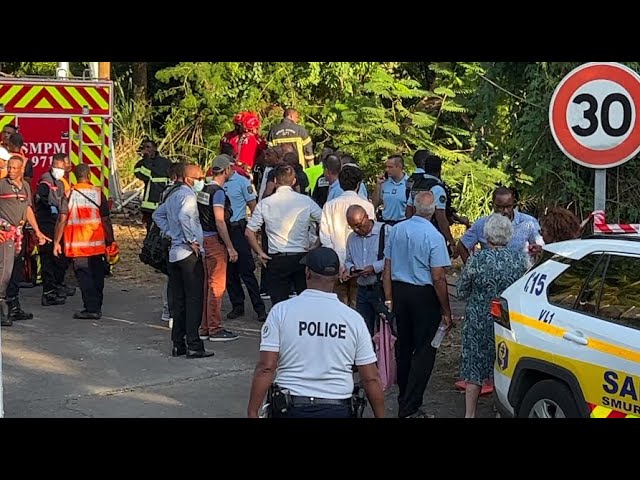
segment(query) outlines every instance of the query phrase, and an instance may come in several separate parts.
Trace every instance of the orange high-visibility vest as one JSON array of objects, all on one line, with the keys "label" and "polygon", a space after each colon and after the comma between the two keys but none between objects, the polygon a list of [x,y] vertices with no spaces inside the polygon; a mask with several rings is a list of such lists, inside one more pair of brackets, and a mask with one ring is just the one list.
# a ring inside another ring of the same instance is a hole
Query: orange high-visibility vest
[{"label": "orange high-visibility vest", "polygon": [[67,196],[69,195],[71,188],[71,186],[68,180],[64,177],[62,177],[61,180],[64,186],[64,195]]},{"label": "orange high-visibility vest", "polygon": [[65,255],[71,258],[106,254],[105,234],[100,213],[100,208],[102,196],[101,189],[90,184],[79,183],[72,188],[68,199],[69,210],[67,222],[64,231],[64,243]]}]

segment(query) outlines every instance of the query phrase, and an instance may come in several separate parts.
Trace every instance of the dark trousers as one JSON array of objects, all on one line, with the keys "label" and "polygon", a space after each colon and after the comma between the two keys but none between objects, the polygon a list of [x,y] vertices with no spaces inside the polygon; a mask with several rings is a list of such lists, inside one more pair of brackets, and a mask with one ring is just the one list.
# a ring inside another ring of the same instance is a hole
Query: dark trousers
[{"label": "dark trousers", "polygon": [[268,261],[266,270],[267,278],[267,291],[271,297],[272,305],[274,305],[289,298],[291,282],[293,283],[296,293],[299,294],[306,289],[305,266],[300,264],[300,260],[306,255],[306,252],[302,253],[272,254],[269,255],[272,259]]},{"label": "dark trousers", "polygon": [[144,225],[147,232],[148,232],[150,228],[153,221],[152,217],[153,213],[153,212],[142,211],[142,219],[143,225]]},{"label": "dark trousers", "polygon": [[396,314],[398,336],[396,345],[397,359],[397,377],[399,389],[398,401],[399,405],[398,417],[404,417],[414,414],[422,404],[424,395],[435,361],[437,350],[430,345],[438,328],[441,318],[440,305],[433,286],[420,286],[394,281],[392,285],[394,310]]},{"label": "dark trousers", "polygon": [[303,405],[290,407],[284,415],[279,412],[273,412],[273,418],[350,418],[352,417],[350,408],[348,406],[334,405]]},{"label": "dark trousers", "polygon": [[245,295],[242,285],[243,281],[246,287],[255,312],[260,314],[265,312],[265,305],[260,296],[260,290],[255,273],[255,262],[249,245],[244,233],[244,221],[242,224],[231,228],[230,233],[231,240],[234,247],[238,253],[238,260],[234,263],[229,262],[227,265],[227,290],[233,309],[244,311]]},{"label": "dark trousers", "polygon": [[173,296],[171,286],[171,284],[167,276],[167,286],[166,290],[167,306],[172,319],[173,317],[172,313],[173,311]]},{"label": "dark trousers", "polygon": [[382,292],[377,286],[373,286],[370,288],[362,286],[358,286],[356,300],[356,311],[363,317],[372,337],[374,334],[374,327],[377,316],[376,307],[382,300]]},{"label": "dark trousers", "polygon": [[14,259],[14,264],[9,284],[6,291],[7,298],[17,298],[19,294],[19,285],[23,278],[26,244],[26,234],[25,234],[20,245],[15,245],[15,247],[20,249]]},{"label": "dark trousers", "polygon": [[204,278],[203,257],[192,254],[186,258],[177,262],[168,263],[170,292],[173,299],[171,307],[173,316],[172,339],[174,346],[181,348],[185,346],[185,336],[187,349],[200,351],[204,350],[204,345],[199,336],[199,327],[201,323],[203,312]]},{"label": "dark trousers", "polygon": [[[260,293],[268,293],[267,283],[268,281],[267,268],[261,265],[260,291]],[[265,227],[263,224],[261,231],[261,247],[264,252],[268,252],[268,240],[265,229]]]},{"label": "dark trousers", "polygon": [[103,296],[105,272],[105,262],[102,255],[96,255],[85,257],[76,257],[72,258],[74,271],[81,291],[84,309],[90,313],[97,313],[101,311],[103,303]]},{"label": "dark trousers", "polygon": [[15,251],[15,245],[13,240],[7,240],[0,243],[0,303],[5,303],[7,296],[7,291],[11,280],[14,267]]},{"label": "dark trousers", "polygon": [[39,247],[39,251],[41,263],[41,270],[43,294],[49,293],[55,290],[57,286],[63,285],[65,282],[65,274],[67,269],[68,259],[62,255],[55,257],[53,254],[53,244],[48,242]]}]

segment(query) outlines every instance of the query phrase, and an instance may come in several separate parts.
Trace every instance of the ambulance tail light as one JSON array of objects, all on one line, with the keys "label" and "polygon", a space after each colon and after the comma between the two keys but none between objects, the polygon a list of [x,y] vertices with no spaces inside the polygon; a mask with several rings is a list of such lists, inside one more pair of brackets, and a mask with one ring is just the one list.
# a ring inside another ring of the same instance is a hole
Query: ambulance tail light
[{"label": "ambulance tail light", "polygon": [[491,301],[490,313],[496,323],[497,323],[503,327],[510,330],[509,309],[507,300],[503,298],[496,298]]}]

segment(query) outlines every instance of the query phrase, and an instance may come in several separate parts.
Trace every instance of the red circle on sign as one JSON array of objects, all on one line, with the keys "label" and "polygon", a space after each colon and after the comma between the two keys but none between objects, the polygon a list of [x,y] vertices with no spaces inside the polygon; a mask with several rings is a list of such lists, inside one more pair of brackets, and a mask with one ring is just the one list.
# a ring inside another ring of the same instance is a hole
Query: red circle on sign
[{"label": "red circle on sign", "polygon": [[[592,168],[611,168],[622,164],[635,156],[640,150],[640,104],[640,79],[636,73],[624,66],[610,63],[590,63],[577,68],[568,74],[557,87],[552,97],[549,114],[551,130],[557,144],[566,155],[578,164]],[[623,87],[630,95],[636,111],[635,120],[629,135],[622,143],[608,150],[595,150],[580,144],[573,136],[567,121],[567,112],[571,99],[576,91],[585,84],[595,80],[608,80],[616,83]]]}]

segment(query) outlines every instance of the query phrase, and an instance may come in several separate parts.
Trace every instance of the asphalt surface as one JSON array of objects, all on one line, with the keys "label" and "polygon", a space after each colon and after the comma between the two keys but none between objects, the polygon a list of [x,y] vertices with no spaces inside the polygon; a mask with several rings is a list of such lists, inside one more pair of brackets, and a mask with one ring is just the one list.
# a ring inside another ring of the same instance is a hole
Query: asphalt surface
[{"label": "asphalt surface", "polygon": [[[107,278],[105,289],[105,302],[102,320],[73,320],[72,313],[81,309],[80,292],[69,298],[66,305],[45,307],[40,306],[41,287],[21,290],[22,308],[35,314],[32,320],[15,322],[13,327],[2,327],[3,392],[5,417],[79,417],[92,418],[127,417],[131,418],[168,417],[244,417],[255,363],[257,359],[261,324],[257,321],[248,301],[245,318],[226,321],[225,327],[241,335],[237,341],[222,343],[205,341],[206,349],[215,351],[215,356],[203,359],[172,358],[169,325],[160,320],[162,301],[159,290],[154,294],[125,286],[115,278]],[[446,382],[447,396],[442,398],[445,408],[440,416],[459,416],[463,409],[463,395],[454,391],[448,378]],[[388,415],[394,417],[395,403],[394,389],[387,393]],[[224,315],[231,309],[225,296]]]}]

